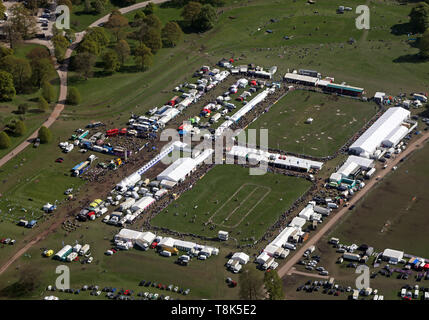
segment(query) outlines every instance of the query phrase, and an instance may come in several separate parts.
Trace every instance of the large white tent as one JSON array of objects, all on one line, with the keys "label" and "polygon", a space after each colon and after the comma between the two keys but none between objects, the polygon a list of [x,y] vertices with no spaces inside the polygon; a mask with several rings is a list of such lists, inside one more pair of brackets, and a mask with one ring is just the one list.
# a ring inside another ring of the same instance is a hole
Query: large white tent
[{"label": "large white tent", "polygon": [[195,160],[187,157],[188,158],[179,158],[174,162],[160,174],[157,176],[157,180],[167,180],[175,182],[180,182],[184,180],[188,174],[189,174],[195,169],[197,165]]},{"label": "large white tent", "polygon": [[401,124],[410,117],[410,111],[400,107],[392,107],[387,110],[373,125],[369,128],[350,146],[349,150],[355,154],[366,157],[370,157],[375,152],[376,148],[380,146],[385,139],[394,134],[398,130],[403,130]]}]

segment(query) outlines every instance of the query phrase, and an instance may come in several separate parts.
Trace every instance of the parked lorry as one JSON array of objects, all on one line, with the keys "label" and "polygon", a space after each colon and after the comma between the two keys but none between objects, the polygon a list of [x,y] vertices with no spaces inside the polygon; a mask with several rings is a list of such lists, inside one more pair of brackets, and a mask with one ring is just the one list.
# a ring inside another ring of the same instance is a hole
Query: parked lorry
[{"label": "parked lorry", "polygon": [[72,175],[74,176],[78,176],[82,174],[87,170],[88,170],[89,166],[90,166],[90,162],[89,161],[85,161],[80,163],[79,164],[72,168]]},{"label": "parked lorry", "polygon": [[81,249],[79,251],[79,255],[82,255],[80,256],[87,254],[88,250],[89,252],[90,246],[89,244],[84,244],[86,245],[83,245]]}]

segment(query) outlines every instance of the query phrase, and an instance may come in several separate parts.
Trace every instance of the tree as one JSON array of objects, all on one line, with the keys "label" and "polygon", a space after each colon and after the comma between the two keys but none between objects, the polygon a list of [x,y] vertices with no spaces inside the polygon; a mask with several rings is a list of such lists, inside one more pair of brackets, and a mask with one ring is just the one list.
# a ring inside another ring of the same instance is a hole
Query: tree
[{"label": "tree", "polygon": [[109,50],[103,55],[104,71],[108,73],[112,73],[119,70],[120,66],[117,53],[115,51]]},{"label": "tree", "polygon": [[144,44],[151,49],[151,52],[155,53],[160,49],[162,48],[161,34],[160,30],[153,27],[149,27],[146,33],[143,34],[141,39]]},{"label": "tree", "polygon": [[16,95],[16,91],[13,82],[13,76],[9,73],[5,71],[0,71],[0,101],[8,101],[12,100],[15,96]]},{"label": "tree", "polygon": [[69,7],[70,12],[72,12],[73,6],[71,1],[69,0],[58,0],[57,3],[57,5],[67,5],[65,6]]},{"label": "tree", "polygon": [[5,71],[9,72],[13,78],[14,85],[18,92],[22,92],[26,83],[28,82],[31,77],[32,71],[28,60],[11,55],[8,55],[0,60],[0,68]]},{"label": "tree", "polygon": [[115,47],[115,52],[116,52],[122,66],[125,62],[128,57],[129,57],[130,53],[130,48],[127,41],[123,40],[119,40],[119,41]]},{"label": "tree", "polygon": [[8,23],[11,29],[16,33],[23,39],[29,39],[33,37],[36,32],[37,25],[35,18],[30,11],[31,10],[26,9],[23,5],[19,3],[20,4],[15,4],[11,6],[9,10],[10,12],[10,18],[8,19]]},{"label": "tree", "polygon": [[127,26],[128,26],[128,21],[126,17],[125,17],[121,14],[114,14],[112,13],[107,23],[106,22],[106,27],[112,30],[112,31],[115,35],[117,42],[118,40],[123,28]]},{"label": "tree", "polygon": [[49,143],[52,139],[52,134],[50,130],[47,127],[43,126],[39,129],[38,134],[38,138],[40,139],[40,143],[44,144]]},{"label": "tree", "polygon": [[45,112],[49,111],[50,107],[49,109],[49,105],[48,103],[43,96],[40,96],[38,100],[38,109],[43,112]]},{"label": "tree", "polygon": [[140,10],[136,12],[134,16],[134,20],[137,21],[135,20],[140,20],[144,19],[146,15],[145,14],[142,10]]},{"label": "tree", "polygon": [[13,49],[3,46],[0,46],[0,58],[3,58],[10,55],[13,55],[14,52]]},{"label": "tree", "polygon": [[109,43],[109,37],[104,28],[100,27],[93,27],[95,28],[91,28],[85,36],[85,39],[94,41],[98,44],[101,49],[105,48]]},{"label": "tree", "polygon": [[153,62],[153,55],[150,49],[146,45],[142,44],[137,48],[135,50],[134,55],[134,59],[137,66],[140,70],[145,70],[151,66]]},{"label": "tree", "polygon": [[202,9],[202,5],[198,2],[190,1],[189,3],[185,5],[181,14],[181,15],[185,21],[189,26],[193,26],[200,13]]},{"label": "tree", "polygon": [[205,4],[202,8],[196,19],[195,21],[194,19],[193,27],[197,30],[202,31],[206,31],[214,27],[215,23],[217,19],[217,15],[216,10],[209,4]]},{"label": "tree", "polygon": [[42,95],[47,102],[50,103],[54,101],[56,95],[55,92],[54,87],[48,82],[50,81],[44,81],[42,87]]},{"label": "tree", "polygon": [[33,48],[26,56],[29,60],[38,60],[46,58],[47,59],[51,59],[51,57],[48,50],[45,48],[39,47],[35,47],[37,48]]},{"label": "tree", "polygon": [[155,15],[153,14],[149,14],[151,15],[147,15],[144,19],[143,17],[143,22],[147,24],[148,26],[153,27],[160,30],[162,27],[162,23],[160,19]]},{"label": "tree", "polygon": [[19,136],[21,136],[25,134],[27,130],[27,129],[24,122],[21,120],[17,120],[15,124],[14,133],[14,135]]},{"label": "tree", "polygon": [[86,81],[91,75],[92,77],[92,70],[95,64],[96,60],[96,56],[88,52],[81,52],[83,53],[79,53],[74,57],[73,61],[73,65],[74,69],[80,76],[85,78]]},{"label": "tree", "polygon": [[282,300],[284,299],[284,295],[283,286],[282,282],[278,275],[277,271],[273,270],[270,270],[265,272],[264,277],[264,284],[265,288],[267,291],[269,300]]},{"label": "tree", "polygon": [[409,15],[410,17],[410,23],[416,32],[423,32],[429,28],[429,4],[428,4],[424,2],[420,2],[414,7],[412,9]]},{"label": "tree", "polygon": [[161,35],[163,47],[173,47],[177,45],[182,39],[183,37],[183,33],[180,27],[176,22],[170,21],[165,25],[161,32]]},{"label": "tree", "polygon": [[42,83],[47,80],[54,76],[55,72],[55,70],[52,64],[52,61],[45,58],[38,60],[32,60],[30,64],[32,69],[32,77],[34,85],[40,88]]},{"label": "tree", "polygon": [[11,142],[9,137],[5,131],[1,131],[0,134],[0,149],[6,149],[10,147],[11,146]]},{"label": "tree", "polygon": [[3,5],[3,1],[0,1],[0,17],[2,20],[5,15],[6,9],[6,8],[4,4]]},{"label": "tree", "polygon": [[429,29],[426,30],[426,31],[420,39],[419,44],[419,45],[420,53],[419,51],[420,56],[424,59],[429,59]]},{"label": "tree", "polygon": [[98,14],[102,13],[104,11],[105,7],[105,2],[101,0],[96,0],[92,2],[91,1],[91,5],[94,9],[94,12]]},{"label": "tree", "polygon": [[101,52],[101,49],[99,45],[96,41],[89,39],[84,39],[80,44],[78,48],[78,52],[80,53],[87,52],[95,56],[99,56]]},{"label": "tree", "polygon": [[25,114],[28,110],[29,109],[29,105],[26,103],[22,103],[24,104],[20,104],[18,107],[17,113],[21,114]]},{"label": "tree", "polygon": [[73,105],[78,105],[81,101],[81,97],[79,91],[74,87],[70,87],[68,91],[67,98],[67,103]]},{"label": "tree", "polygon": [[256,269],[251,267],[246,267],[242,272],[239,277],[240,286],[239,295],[240,299],[247,300],[260,300],[264,298],[263,287],[263,280],[260,274]]},{"label": "tree", "polygon": [[146,14],[144,15],[149,15],[154,13],[155,12],[155,8],[156,8],[154,4],[151,2],[150,2],[144,7],[143,12]]},{"label": "tree", "polygon": [[58,34],[51,38],[54,45],[55,51],[55,55],[58,61],[62,61],[64,59],[65,53],[70,43],[63,35]]}]

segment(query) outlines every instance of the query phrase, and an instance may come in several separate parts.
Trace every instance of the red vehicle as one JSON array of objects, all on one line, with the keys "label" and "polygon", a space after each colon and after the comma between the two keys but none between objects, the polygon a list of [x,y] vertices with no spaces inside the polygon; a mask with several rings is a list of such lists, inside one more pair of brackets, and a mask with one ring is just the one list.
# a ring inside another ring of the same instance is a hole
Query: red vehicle
[{"label": "red vehicle", "polygon": [[250,83],[251,86],[256,86],[257,84],[256,80],[251,80]]},{"label": "red vehicle", "polygon": [[237,286],[237,282],[233,280],[232,280],[230,284],[231,287],[236,287]]},{"label": "red vehicle", "polygon": [[120,130],[120,134],[124,135],[127,134],[127,128],[123,128]]},{"label": "red vehicle", "polygon": [[411,297],[407,296],[405,296],[404,295],[403,300],[406,300],[411,301],[412,300]]},{"label": "red vehicle", "polygon": [[159,284],[157,285],[158,289],[162,289],[162,284]]},{"label": "red vehicle", "polygon": [[175,105],[177,102],[178,96],[176,96],[172,98],[168,103],[168,105],[172,106],[176,106]]},{"label": "red vehicle", "polygon": [[77,262],[78,260],[79,262],[79,257],[76,257],[73,261]]},{"label": "red vehicle", "polygon": [[118,251],[112,248],[111,250],[114,254],[115,253]]},{"label": "red vehicle", "polygon": [[89,218],[94,215],[95,215],[95,212],[93,211],[91,211],[87,213],[87,217]]},{"label": "red vehicle", "polygon": [[106,131],[106,135],[109,136],[115,136],[119,134],[119,129],[115,128],[116,129],[111,129]]},{"label": "red vehicle", "polygon": [[60,157],[61,158],[57,158],[55,161],[55,162],[60,163],[61,163],[65,160],[64,159]]},{"label": "red vehicle", "polygon": [[124,291],[124,295],[130,295],[130,291],[128,289]]},{"label": "red vehicle", "polygon": [[158,243],[154,241],[151,245],[150,248],[153,249],[157,247]]}]

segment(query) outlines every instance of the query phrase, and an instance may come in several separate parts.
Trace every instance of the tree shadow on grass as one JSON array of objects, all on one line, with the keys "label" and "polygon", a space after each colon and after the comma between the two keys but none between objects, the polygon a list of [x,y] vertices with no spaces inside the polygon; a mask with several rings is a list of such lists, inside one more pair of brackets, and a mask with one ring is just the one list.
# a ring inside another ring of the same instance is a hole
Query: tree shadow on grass
[{"label": "tree shadow on grass", "polygon": [[142,70],[139,70],[136,66],[132,65],[127,65],[129,66],[122,66],[118,72],[123,73],[137,73],[141,71]]},{"label": "tree shadow on grass", "polygon": [[22,270],[19,280],[0,290],[0,297],[17,299],[15,298],[22,298],[27,297],[33,293],[40,285],[38,278],[38,272],[33,272],[29,270]]},{"label": "tree shadow on grass", "polygon": [[393,60],[394,63],[424,63],[428,61],[424,59],[417,53],[418,54],[409,54],[401,56]]},{"label": "tree shadow on grass", "polygon": [[402,35],[406,35],[413,32],[414,31],[412,25],[408,22],[406,23],[396,24],[391,27],[391,34],[399,36]]}]

